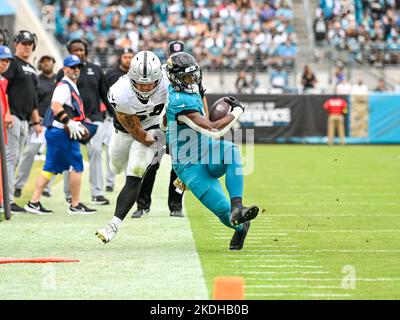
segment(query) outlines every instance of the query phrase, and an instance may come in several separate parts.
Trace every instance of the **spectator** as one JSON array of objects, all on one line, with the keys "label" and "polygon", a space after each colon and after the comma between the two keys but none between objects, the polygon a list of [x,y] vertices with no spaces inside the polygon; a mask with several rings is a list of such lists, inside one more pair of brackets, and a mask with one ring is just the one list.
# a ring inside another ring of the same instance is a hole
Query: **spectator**
[{"label": "spectator", "polygon": [[344,116],[347,112],[347,102],[343,99],[339,97],[335,94],[334,96],[329,99],[324,103],[323,107],[328,113],[328,145],[332,145],[336,130],[337,130],[340,138],[340,144],[343,145],[345,144],[345,139]]},{"label": "spectator", "polygon": [[245,70],[241,69],[239,73],[236,80],[235,85],[238,94],[240,94],[245,93],[250,87],[250,85],[247,79]]},{"label": "spectator", "polygon": [[342,79],[336,86],[334,90],[338,93],[336,94],[344,94],[342,95],[350,94],[352,89],[351,85],[344,79]]},{"label": "spectator", "polygon": [[380,78],[378,82],[378,84],[376,88],[373,90],[376,92],[385,92],[389,91],[386,86],[385,80],[382,78]]},{"label": "spectator", "polygon": [[285,42],[286,43],[281,43],[276,49],[274,52],[275,59],[274,60],[275,63],[281,63],[286,66],[289,67],[293,67],[294,65],[295,58],[297,53],[297,49],[296,44],[291,41],[292,40],[288,38]]},{"label": "spectator", "polygon": [[[0,109],[2,117],[0,120],[3,124],[4,131],[3,133],[5,140],[6,145],[7,143],[7,130],[6,130],[11,123],[11,116],[8,103],[6,94],[8,81],[2,76],[7,70],[9,68],[11,61],[15,59],[12,55],[11,50],[6,46],[0,44]],[[1,158],[0,161],[0,212],[4,212],[3,197],[3,192],[1,164]]]},{"label": "spectator", "polygon": [[368,88],[364,83],[362,79],[359,79],[356,85],[353,85],[351,91],[352,94],[368,94]]},{"label": "spectator", "polygon": [[325,45],[325,41],[327,36],[327,24],[322,13],[314,20],[313,26],[315,41],[316,49],[315,47],[314,54],[317,61],[321,58],[323,58],[322,53],[323,51],[320,49]]},{"label": "spectator", "polygon": [[[38,99],[38,109],[40,117],[43,118],[46,111],[51,103],[51,99],[55,86],[56,80],[56,76],[54,73],[54,66],[55,60],[53,57],[45,55],[40,58],[38,65],[38,70],[42,71],[38,78],[38,85],[37,89]],[[35,156],[39,151],[45,141],[44,134],[44,129],[41,135],[38,138],[32,127],[31,128],[28,138],[28,142],[20,160],[18,173],[15,184],[14,197],[18,198],[21,197],[23,187],[28,180]],[[50,191],[47,187],[43,194],[45,196],[50,196]]]},{"label": "spectator", "polygon": [[[69,214],[94,214],[96,210],[90,209],[80,202],[81,176],[84,168],[83,164],[83,160],[78,139],[82,138],[84,128],[79,121],[85,120],[85,114],[83,108],[82,98],[76,85],[79,77],[82,64],[79,58],[74,55],[69,55],[64,59],[63,76],[59,84],[54,91],[51,101],[51,109],[54,115],[54,120],[46,133],[47,148],[46,155],[46,159],[43,170],[37,179],[35,189],[31,199],[25,207],[28,212],[40,215],[47,214],[51,214],[52,210],[45,209],[40,202],[41,196],[51,177],[73,167],[69,175],[69,181],[71,193],[71,204],[69,208]],[[67,127],[69,134],[64,128]]]},{"label": "spectator", "polygon": [[272,87],[272,88],[285,90],[287,88],[288,84],[288,76],[287,72],[283,69],[281,64],[278,64],[275,69],[272,70],[270,78],[270,83]]},{"label": "spectator", "polygon": [[307,91],[307,90],[315,88],[317,81],[315,74],[312,72],[311,68],[307,65],[305,65],[303,73],[301,80],[301,83],[303,87],[303,91]]},{"label": "spectator", "polygon": [[26,144],[29,126],[28,123],[32,119],[34,133],[39,136],[43,129],[41,125],[38,109],[37,94],[37,87],[38,81],[35,67],[28,62],[37,43],[36,35],[26,30],[21,30],[14,37],[14,42],[16,50],[15,57],[4,76],[8,81],[7,93],[11,115],[11,123],[8,127],[7,131],[8,139],[8,145],[6,146],[10,201],[11,212],[16,213],[21,213],[26,211],[14,202],[14,198],[13,194],[15,185],[14,175],[22,152]]}]

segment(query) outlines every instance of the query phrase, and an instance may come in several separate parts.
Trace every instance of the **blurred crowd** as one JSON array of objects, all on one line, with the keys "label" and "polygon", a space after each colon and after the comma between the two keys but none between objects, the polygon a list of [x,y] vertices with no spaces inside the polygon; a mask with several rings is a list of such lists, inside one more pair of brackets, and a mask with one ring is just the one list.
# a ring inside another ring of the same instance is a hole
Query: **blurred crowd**
[{"label": "blurred crowd", "polygon": [[322,48],[327,42],[337,49],[347,51],[351,60],[362,63],[366,62],[378,66],[385,64],[394,64],[400,62],[400,41],[399,37],[400,29],[400,0],[394,0],[320,0],[316,13],[316,17],[314,23],[314,29],[316,44]]},{"label": "blurred crowd", "polygon": [[114,52],[115,48],[130,48],[135,52],[145,48],[154,52],[162,61],[166,60],[168,42],[172,40],[182,40],[186,45],[187,51],[195,56],[205,69],[218,70],[222,68],[229,70],[238,70],[244,68],[253,68],[261,71],[273,66],[292,67],[297,53],[296,40],[292,24],[293,14],[291,0],[214,0],[160,0],[144,1],[122,0],[86,0],[74,1],[45,0],[44,4],[56,5],[56,37],[63,45],[72,39],[84,38],[89,42],[93,61],[106,68],[112,65],[116,59]]}]

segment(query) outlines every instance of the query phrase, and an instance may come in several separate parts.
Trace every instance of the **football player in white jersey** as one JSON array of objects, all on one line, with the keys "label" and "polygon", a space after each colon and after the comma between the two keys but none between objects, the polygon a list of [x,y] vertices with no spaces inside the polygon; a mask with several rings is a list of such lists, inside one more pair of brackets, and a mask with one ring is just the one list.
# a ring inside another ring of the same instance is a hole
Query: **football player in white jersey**
[{"label": "football player in white jersey", "polygon": [[114,216],[107,226],[96,231],[96,236],[106,243],[115,236],[121,225],[123,220],[136,201],[140,190],[143,178],[149,166],[160,160],[165,152],[165,134],[159,128],[159,117],[164,107],[167,95],[168,81],[163,75],[161,63],[158,57],[150,51],[141,51],[135,55],[131,62],[130,68],[127,75],[123,76],[109,89],[108,100],[114,108],[117,121],[114,125],[116,129],[112,135],[109,152],[111,162],[110,165],[113,172],[117,174],[126,171],[126,182],[118,196]]}]

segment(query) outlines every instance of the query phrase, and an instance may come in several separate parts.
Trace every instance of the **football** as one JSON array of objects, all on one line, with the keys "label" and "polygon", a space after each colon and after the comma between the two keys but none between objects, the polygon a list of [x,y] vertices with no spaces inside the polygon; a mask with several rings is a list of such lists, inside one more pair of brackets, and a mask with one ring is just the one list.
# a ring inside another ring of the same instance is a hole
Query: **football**
[{"label": "football", "polygon": [[[84,132],[81,139],[78,140],[85,140],[89,138],[90,137],[90,133],[88,129],[85,126],[81,125],[84,129]],[[68,136],[70,135],[70,131],[67,126],[64,126],[65,131],[67,132]]]},{"label": "football", "polygon": [[209,117],[210,121],[214,122],[221,119],[231,112],[232,108],[231,105],[224,101],[224,97],[223,97],[214,102],[214,103],[209,110]]}]

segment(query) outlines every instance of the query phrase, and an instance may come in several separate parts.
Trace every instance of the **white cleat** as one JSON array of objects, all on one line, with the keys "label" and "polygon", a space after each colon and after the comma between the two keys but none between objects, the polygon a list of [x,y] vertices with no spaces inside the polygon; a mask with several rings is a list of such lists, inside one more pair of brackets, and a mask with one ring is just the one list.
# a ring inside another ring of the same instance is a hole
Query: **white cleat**
[{"label": "white cleat", "polygon": [[118,230],[115,224],[114,223],[110,223],[104,228],[98,229],[95,234],[103,243],[107,243],[111,241],[115,236]]}]

